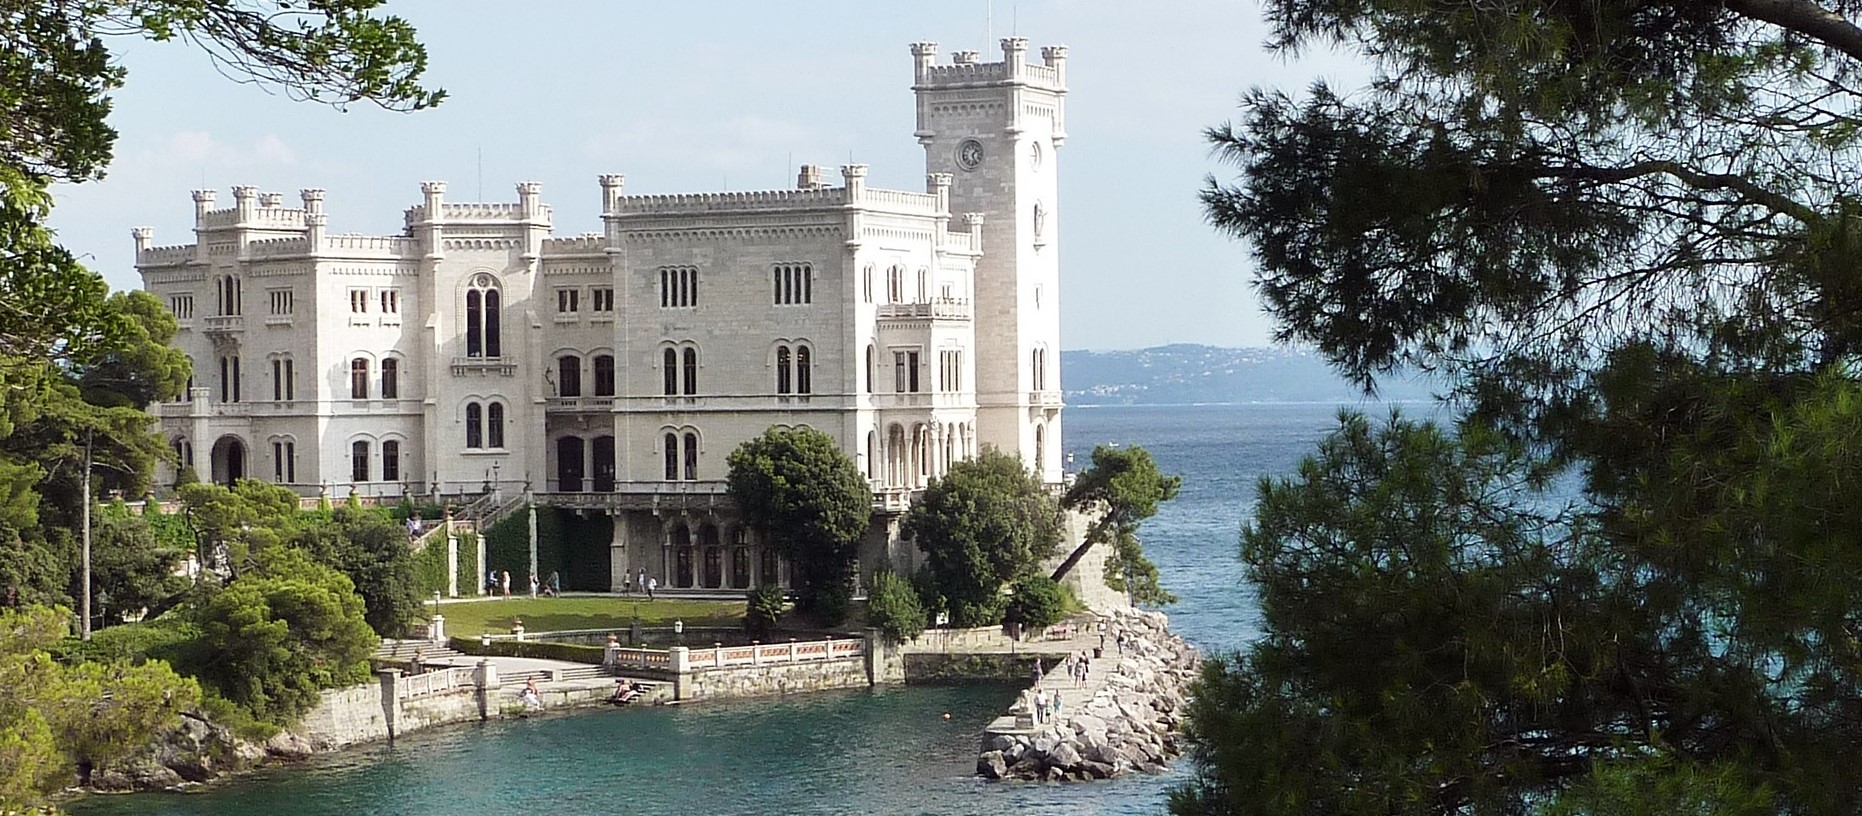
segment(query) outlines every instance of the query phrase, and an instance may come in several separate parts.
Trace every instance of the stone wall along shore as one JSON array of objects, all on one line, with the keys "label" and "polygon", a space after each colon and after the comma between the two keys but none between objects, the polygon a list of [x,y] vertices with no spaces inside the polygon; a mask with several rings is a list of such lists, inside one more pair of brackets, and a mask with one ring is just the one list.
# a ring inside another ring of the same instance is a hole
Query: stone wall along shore
[{"label": "stone wall along shore", "polygon": [[[1112,631],[1102,663],[1116,656],[1116,667],[1103,677],[1095,667],[1093,685],[1048,722],[1033,722],[1023,702],[986,731],[977,764],[977,774],[989,779],[1060,780],[1103,779],[1135,771],[1161,773],[1181,752],[1179,728],[1188,688],[1199,672],[1200,657],[1194,648],[1168,631],[1165,614],[1121,607],[1105,616]],[[1122,655],[1113,651],[1112,641],[1120,631],[1127,637]],[[1060,677],[1058,689],[1068,682]]]}]

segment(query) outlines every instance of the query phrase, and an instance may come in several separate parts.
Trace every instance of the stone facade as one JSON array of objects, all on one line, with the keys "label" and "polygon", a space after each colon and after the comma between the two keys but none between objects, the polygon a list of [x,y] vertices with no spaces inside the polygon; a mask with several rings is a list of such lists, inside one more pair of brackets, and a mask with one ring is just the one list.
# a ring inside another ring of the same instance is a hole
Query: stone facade
[{"label": "stone facade", "polygon": [[133,231],[143,286],[171,307],[196,374],[185,399],[156,410],[179,461],[205,479],[263,478],[311,495],[536,497],[540,503],[614,515],[610,582],[644,569],[665,587],[732,590],[786,580],[786,568],[737,522],[722,494],[729,451],[773,426],[809,426],[832,435],[870,478],[879,517],[862,553],[868,567],[911,568],[912,549],[897,542],[896,515],[927,481],[986,445],[1017,453],[1048,482],[1060,482],[1058,149],[1064,141],[1065,47],[1048,47],[1029,63],[1025,38],[1004,39],[1002,62],[984,63],[968,51],[939,66],[934,43],[912,45],[917,139],[926,150],[923,192],[869,188],[865,165],[844,165],[833,185],[818,166],[802,166],[795,190],[627,196],[622,175],[598,176],[603,232],[558,238],[538,183],[517,184],[515,202],[452,202],[445,181],[426,182],[396,235],[330,234],[322,189],[304,189],[288,208],[282,194],[235,187],[232,208],[217,208],[214,190],[195,191],[195,243],[157,248],[147,227]]}]

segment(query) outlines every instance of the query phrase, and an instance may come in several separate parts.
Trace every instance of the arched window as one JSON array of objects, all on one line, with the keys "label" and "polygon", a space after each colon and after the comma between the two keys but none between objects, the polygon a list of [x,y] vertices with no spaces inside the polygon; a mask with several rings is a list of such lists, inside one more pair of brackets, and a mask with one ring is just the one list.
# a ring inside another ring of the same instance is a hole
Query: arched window
[{"label": "arched window", "polygon": [[1034,470],[1038,477],[1045,472],[1045,427],[1037,424],[1034,428]]},{"label": "arched window", "polygon": [[505,436],[504,427],[505,421],[504,408],[501,402],[491,402],[487,407],[487,436],[488,448],[501,449],[505,447]]},{"label": "arched window", "polygon": [[381,391],[380,395],[382,399],[398,399],[398,358],[387,358],[382,360],[381,367]]},{"label": "arched window", "polygon": [[670,481],[679,479],[679,440],[676,434],[666,433],[663,438],[664,460],[664,479]]},{"label": "arched window", "polygon": [[862,288],[863,296],[863,301],[870,304],[874,302],[873,267],[869,265],[863,268]]},{"label": "arched window", "polygon": [[482,406],[478,403],[472,402],[465,405],[465,448],[470,449],[483,448]]},{"label": "arched window", "polygon": [[778,346],[776,353],[776,389],[778,394],[788,394],[792,392],[791,350],[787,345]]},{"label": "arched window", "polygon": [[581,357],[574,355],[564,355],[558,359],[558,388],[560,397],[581,397]]},{"label": "arched window", "polygon": [[364,482],[369,481],[370,468],[369,464],[370,442],[358,440],[352,444],[352,482]]},{"label": "arched window", "polygon": [[367,359],[358,357],[351,360],[351,393],[352,399],[366,399],[368,395],[369,366]]},{"label": "arched window", "polygon": [[615,381],[614,358],[610,355],[598,355],[593,359],[594,382],[594,397],[611,397],[615,395]]},{"label": "arched window", "polygon": [[473,279],[466,294],[466,317],[465,321],[467,357],[501,357],[501,296],[494,278],[489,275],[480,274]]},{"label": "arched window", "polygon": [[697,480],[698,438],[695,433],[687,432],[684,436],[684,478],[689,481]]},{"label": "arched window", "polygon": [[811,394],[811,349],[805,345],[798,345],[795,350],[796,367],[795,374],[796,394]]},{"label": "arched window", "polygon": [[900,266],[894,266],[888,269],[887,293],[888,303],[904,303],[903,277],[904,269]]},{"label": "arched window", "polygon": [[928,272],[926,268],[921,267],[917,272],[916,302],[922,303],[930,301],[929,295]]},{"label": "arched window", "polygon": [[667,396],[675,396],[678,392],[678,355],[676,350],[669,347],[663,351],[662,369],[663,383],[663,393]]},{"label": "arched window", "polygon": [[866,388],[868,392],[877,392],[877,364],[876,347],[870,343],[866,348]]},{"label": "arched window", "polygon": [[778,552],[772,547],[765,545],[762,549],[759,561],[759,586],[777,586],[780,581],[780,557]]},{"label": "arched window", "polygon": [[382,481],[395,482],[400,481],[400,464],[399,460],[400,452],[398,441],[390,440],[382,442]]},{"label": "arched window", "polygon": [[694,348],[686,348],[683,353],[683,374],[684,378],[683,391],[684,395],[694,395],[696,391],[696,382],[698,370],[698,354]]}]

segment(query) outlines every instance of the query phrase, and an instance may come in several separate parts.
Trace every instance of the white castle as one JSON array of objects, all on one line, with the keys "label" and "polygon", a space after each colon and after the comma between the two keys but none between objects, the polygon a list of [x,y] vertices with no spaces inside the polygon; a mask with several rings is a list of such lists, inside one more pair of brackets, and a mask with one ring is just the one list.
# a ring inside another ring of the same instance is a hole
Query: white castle
[{"label": "white castle", "polygon": [[939,66],[934,42],[913,44],[916,137],[926,150],[924,192],[868,188],[866,165],[841,166],[836,187],[814,166],[801,166],[795,190],[627,196],[621,175],[599,176],[602,233],[556,238],[538,183],[518,183],[516,203],[449,202],[445,182],[426,182],[399,235],[329,234],[322,189],[301,190],[299,207],[249,186],[233,188],[234,206],[216,210],[213,190],[195,190],[195,244],[156,248],[149,228],[133,230],[144,288],[166,302],[181,325],[175,343],[195,364],[186,399],[156,407],[179,463],[218,483],[244,477],[285,484],[308,496],[512,496],[614,518],[608,579],[648,572],[670,588],[735,589],[786,581],[786,567],[734,518],[723,493],[729,452],[773,426],[812,427],[833,436],[869,477],[878,514],[862,556],[869,564],[910,561],[895,527],[913,491],[986,446],[1017,454],[1047,482],[1060,482],[1058,149],[1064,141],[1065,46],[1045,47],[1031,64],[1025,38],[1002,39],[1003,62],[984,63],[970,50]]}]

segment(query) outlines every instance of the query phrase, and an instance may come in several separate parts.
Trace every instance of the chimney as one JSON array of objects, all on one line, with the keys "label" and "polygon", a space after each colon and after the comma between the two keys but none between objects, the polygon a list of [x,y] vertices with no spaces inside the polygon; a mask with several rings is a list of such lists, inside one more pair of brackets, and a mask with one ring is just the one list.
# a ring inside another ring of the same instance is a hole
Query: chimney
[{"label": "chimney", "polygon": [[809,164],[802,164],[799,170],[797,180],[797,190],[816,190],[825,187],[821,174],[822,169],[819,165]]}]

